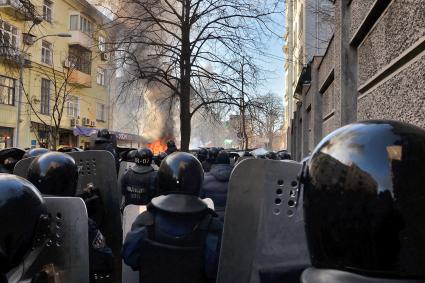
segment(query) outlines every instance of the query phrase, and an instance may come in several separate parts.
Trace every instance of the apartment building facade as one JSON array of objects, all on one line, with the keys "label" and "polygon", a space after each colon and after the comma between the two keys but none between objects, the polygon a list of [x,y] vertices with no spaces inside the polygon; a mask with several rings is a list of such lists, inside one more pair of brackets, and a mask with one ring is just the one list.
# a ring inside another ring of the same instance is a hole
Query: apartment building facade
[{"label": "apartment building facade", "polygon": [[89,138],[81,134],[92,129],[108,127],[108,113],[109,97],[107,68],[109,59],[106,44],[107,34],[100,28],[109,20],[94,7],[84,0],[0,0],[0,38],[1,42],[0,59],[0,148],[15,146],[21,148],[40,147],[52,147],[52,133],[57,134],[55,146],[80,146],[89,142]]},{"label": "apartment building facade", "polygon": [[327,0],[288,0],[285,5],[286,31],[284,36],[285,44],[282,49],[285,55],[286,61],[284,65],[285,73],[285,84],[284,97],[285,113],[284,138],[286,142],[286,146],[290,147],[291,140],[287,138],[290,131],[290,121],[293,119],[297,101],[296,92],[296,88],[303,69],[315,56],[323,55],[325,51],[332,34],[333,26],[334,6],[333,1]]},{"label": "apartment building facade", "polygon": [[291,151],[296,160],[300,160],[309,155],[322,138],[336,129],[347,124],[358,121],[378,119],[403,121],[425,129],[425,12],[425,1],[407,0],[335,0],[335,30],[324,55],[316,57],[304,68],[296,89],[298,99],[293,118],[290,123]]}]

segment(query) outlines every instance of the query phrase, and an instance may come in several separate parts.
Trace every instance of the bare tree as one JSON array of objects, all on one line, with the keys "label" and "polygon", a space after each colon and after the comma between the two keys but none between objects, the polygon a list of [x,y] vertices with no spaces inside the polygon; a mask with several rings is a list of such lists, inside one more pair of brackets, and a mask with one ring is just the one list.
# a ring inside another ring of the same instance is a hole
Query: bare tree
[{"label": "bare tree", "polygon": [[[72,78],[75,68],[71,58],[68,59],[70,66],[57,68],[53,59],[54,57],[52,53],[51,59],[52,61],[50,67],[42,66],[35,64],[32,65],[32,70],[40,74],[48,85],[39,86],[49,92],[49,95],[44,102],[41,97],[30,94],[23,83],[22,88],[24,96],[24,102],[27,106],[27,114],[35,118],[36,123],[32,124],[31,128],[40,144],[45,141],[48,147],[54,150],[56,150],[59,143],[59,136],[62,123],[68,104],[72,98],[71,94],[75,88],[75,86],[72,82]],[[39,132],[43,132],[46,136],[40,136]]]},{"label": "bare tree", "polygon": [[252,55],[251,50],[261,51],[261,41],[264,33],[269,32],[268,26],[271,22],[271,15],[277,12],[277,2],[282,0],[156,0],[123,0],[118,7],[109,10],[115,19],[109,24],[109,28],[114,29],[116,37],[111,43],[119,65],[128,78],[128,84],[142,80],[148,85],[163,89],[168,95],[168,99],[178,99],[179,103],[181,144],[182,150],[188,151],[191,134],[191,120],[194,114],[201,109],[209,111],[215,109],[210,105],[217,104],[240,106],[241,76],[240,62],[243,56],[246,75],[249,71],[252,75],[244,86],[244,93],[248,100],[259,77],[257,65]]},{"label": "bare tree", "polygon": [[255,135],[262,137],[265,137],[268,141],[268,148],[270,151],[273,147],[275,137],[278,136],[279,132],[283,126],[284,114],[284,108],[282,99],[277,95],[273,93],[269,93],[260,97],[259,107],[253,108],[253,111],[251,113],[252,127]]}]

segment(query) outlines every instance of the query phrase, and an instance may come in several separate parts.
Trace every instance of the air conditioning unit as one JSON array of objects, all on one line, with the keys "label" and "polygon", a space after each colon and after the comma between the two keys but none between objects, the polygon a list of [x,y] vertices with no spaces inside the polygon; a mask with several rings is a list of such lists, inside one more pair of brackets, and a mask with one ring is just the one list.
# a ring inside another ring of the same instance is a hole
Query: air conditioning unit
[{"label": "air conditioning unit", "polygon": [[83,126],[90,126],[91,124],[91,122],[89,118],[83,118],[82,121]]},{"label": "air conditioning unit", "polygon": [[72,67],[71,66],[71,64],[69,60],[67,59],[63,61],[63,67],[68,68]]},{"label": "air conditioning unit", "polygon": [[76,125],[76,119],[74,118],[73,117],[70,121],[70,125],[71,127],[75,127]]},{"label": "air conditioning unit", "polygon": [[104,61],[108,61],[110,56],[109,57],[109,53],[103,52],[101,54],[101,60]]}]

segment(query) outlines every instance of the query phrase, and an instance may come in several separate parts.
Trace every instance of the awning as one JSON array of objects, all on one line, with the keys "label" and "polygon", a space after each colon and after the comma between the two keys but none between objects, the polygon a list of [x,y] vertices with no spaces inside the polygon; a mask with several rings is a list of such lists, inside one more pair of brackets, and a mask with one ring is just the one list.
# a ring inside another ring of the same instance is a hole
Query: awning
[{"label": "awning", "polygon": [[92,135],[97,133],[99,129],[95,128],[89,128],[76,125],[73,131],[73,132],[75,136],[81,136],[90,137]]},{"label": "awning", "polygon": [[[91,128],[83,127],[78,125],[74,128],[73,132],[75,136],[82,136],[89,137],[96,134],[100,130],[97,128]],[[139,142],[139,136],[132,134],[124,133],[113,131],[109,131],[110,133],[115,135],[118,140],[131,141]]]}]

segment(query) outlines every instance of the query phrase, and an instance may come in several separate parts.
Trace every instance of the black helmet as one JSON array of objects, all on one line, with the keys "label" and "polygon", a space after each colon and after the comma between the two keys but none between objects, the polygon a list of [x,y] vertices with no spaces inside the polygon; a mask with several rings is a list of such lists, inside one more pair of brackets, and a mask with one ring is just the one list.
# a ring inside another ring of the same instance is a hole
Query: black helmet
[{"label": "black helmet", "polygon": [[278,157],[276,153],[271,151],[272,152],[269,152],[264,156],[268,159],[273,160],[277,160],[278,158]]},{"label": "black helmet", "polygon": [[41,195],[38,191],[31,183],[24,179],[11,174],[0,174],[0,267],[0,273],[6,273],[20,264],[24,257],[32,248],[35,238],[37,232],[43,222],[42,219],[47,217],[46,209],[44,201]]},{"label": "black helmet", "polygon": [[42,194],[69,197],[75,196],[78,179],[78,168],[73,158],[67,154],[56,152],[51,152],[36,158],[32,161],[28,170],[27,179],[37,187]]},{"label": "black helmet", "polygon": [[45,148],[35,148],[28,150],[23,156],[23,158],[35,157],[49,152],[49,150]]},{"label": "black helmet", "polygon": [[141,148],[143,149],[138,149],[136,153],[135,152],[135,157],[134,159],[136,164],[140,166],[151,166],[153,157],[153,155],[152,151],[148,148]]},{"label": "black helmet", "polygon": [[230,164],[230,159],[229,155],[226,151],[222,150],[218,153],[216,160],[216,164]]},{"label": "black helmet", "polygon": [[291,159],[291,155],[286,151],[282,151],[278,153],[278,156],[280,160],[289,160]]},{"label": "black helmet", "polygon": [[176,145],[174,141],[175,140],[170,140],[168,141],[167,142],[167,146],[168,148],[172,147],[176,147]]},{"label": "black helmet", "polygon": [[215,163],[216,161],[216,159],[219,153],[220,152],[218,148],[214,147],[213,147],[209,149],[208,159],[210,163]]},{"label": "black helmet", "polygon": [[204,148],[200,148],[197,153],[197,157],[200,162],[201,162],[205,161],[208,157],[208,150]]},{"label": "black helmet", "polygon": [[168,156],[163,161],[158,171],[159,189],[159,193],[164,195],[171,194],[182,194],[198,196],[203,182],[204,172],[201,164],[192,154],[181,152],[177,152]]},{"label": "black helmet", "polygon": [[425,174],[425,131],[417,127],[393,121],[369,121],[348,125],[330,134],[317,146],[303,171],[302,180],[304,184],[304,207],[307,238],[313,266],[321,268],[338,269],[371,276],[407,278],[425,278]]},{"label": "black helmet", "polygon": [[96,141],[109,141],[111,140],[111,136],[109,130],[107,129],[102,129],[100,130],[99,130],[97,134]]},{"label": "black helmet", "polygon": [[126,161],[134,162],[136,154],[138,150],[134,149],[133,150],[129,150],[126,155]]}]

